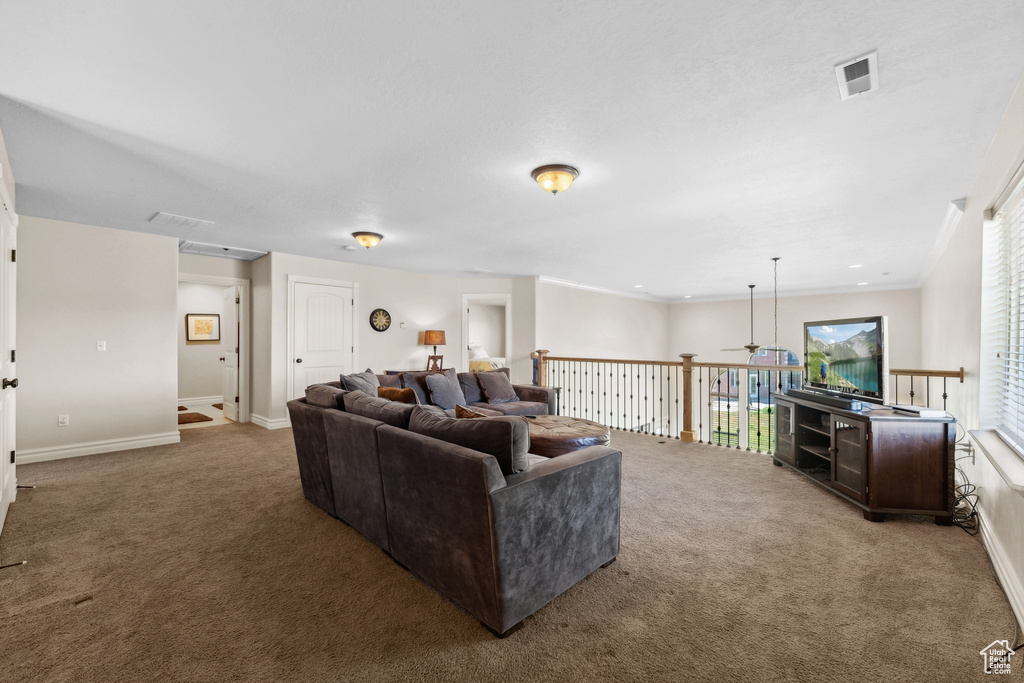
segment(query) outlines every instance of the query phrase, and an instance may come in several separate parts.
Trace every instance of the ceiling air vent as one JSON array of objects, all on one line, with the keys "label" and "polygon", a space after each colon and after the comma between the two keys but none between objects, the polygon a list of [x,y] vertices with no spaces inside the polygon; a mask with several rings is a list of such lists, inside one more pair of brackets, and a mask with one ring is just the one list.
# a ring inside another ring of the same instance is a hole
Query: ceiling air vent
[{"label": "ceiling air vent", "polygon": [[868,54],[835,66],[841,96],[843,100],[878,89],[877,51]]},{"label": "ceiling air vent", "polygon": [[257,251],[219,245],[205,244],[192,241],[182,240],[179,243],[179,252],[182,253],[225,258],[247,261],[253,261],[265,255],[268,252]]},{"label": "ceiling air vent", "polygon": [[169,226],[174,228],[183,229],[212,226],[215,222],[193,218],[162,212],[158,212],[152,216],[148,221],[151,222]]}]

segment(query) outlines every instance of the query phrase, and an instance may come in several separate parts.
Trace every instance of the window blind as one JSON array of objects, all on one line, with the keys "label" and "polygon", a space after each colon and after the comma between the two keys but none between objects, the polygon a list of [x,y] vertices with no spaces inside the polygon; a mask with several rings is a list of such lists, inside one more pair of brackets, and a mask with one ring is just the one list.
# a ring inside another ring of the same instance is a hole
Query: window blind
[{"label": "window blind", "polygon": [[994,219],[996,235],[987,267],[994,268],[995,296],[991,313],[994,326],[995,339],[991,340],[997,351],[990,390],[995,393],[993,403],[996,409],[996,432],[1017,450],[1018,454],[1024,455],[1024,180],[1020,180],[998,209]]}]

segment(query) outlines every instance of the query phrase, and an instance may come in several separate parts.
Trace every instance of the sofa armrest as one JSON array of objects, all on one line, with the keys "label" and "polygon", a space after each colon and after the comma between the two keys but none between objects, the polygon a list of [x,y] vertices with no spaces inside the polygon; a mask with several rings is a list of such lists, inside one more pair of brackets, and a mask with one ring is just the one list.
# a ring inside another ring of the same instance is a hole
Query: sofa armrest
[{"label": "sofa armrest", "polygon": [[553,388],[530,385],[513,385],[513,388],[520,401],[546,403],[548,407],[548,414],[552,415],[556,414],[555,399],[555,392]]},{"label": "sofa armrest", "polygon": [[605,446],[593,446],[533,465],[524,473],[506,478],[507,486],[491,493],[495,542],[495,560],[501,608],[501,624],[496,630],[503,632],[529,615],[600,567],[615,559],[619,551],[620,519],[621,452]]}]

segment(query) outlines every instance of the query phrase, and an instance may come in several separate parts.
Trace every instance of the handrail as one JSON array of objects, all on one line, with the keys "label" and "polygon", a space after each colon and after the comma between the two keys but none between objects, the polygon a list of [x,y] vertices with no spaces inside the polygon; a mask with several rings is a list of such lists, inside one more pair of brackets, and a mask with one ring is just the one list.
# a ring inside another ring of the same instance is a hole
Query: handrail
[{"label": "handrail", "polygon": [[[535,362],[535,382],[542,386],[552,385],[559,388],[559,413],[596,420],[614,429],[651,433],[691,441],[705,441],[738,448],[743,441],[749,449],[772,450],[772,415],[775,395],[800,385],[804,365],[764,365],[748,363],[695,361],[695,354],[681,354],[678,361],[552,356],[548,350],[540,349],[530,354]],[[895,383],[888,392],[890,402],[917,405],[917,396],[929,407],[934,393],[945,411],[948,396],[945,382],[951,377],[964,383],[963,367],[957,370],[891,369],[889,373]],[[752,414],[749,425],[739,426],[738,410]],[[901,379],[909,379],[909,390],[901,387]],[[933,393],[931,380],[942,381]],[[762,439],[762,429],[766,430],[768,438]]]},{"label": "handrail", "polygon": [[948,371],[917,369],[919,370],[903,369],[889,369],[890,375],[905,376],[922,376],[952,378],[958,378],[960,383],[964,383],[965,374],[963,366],[958,370]]}]

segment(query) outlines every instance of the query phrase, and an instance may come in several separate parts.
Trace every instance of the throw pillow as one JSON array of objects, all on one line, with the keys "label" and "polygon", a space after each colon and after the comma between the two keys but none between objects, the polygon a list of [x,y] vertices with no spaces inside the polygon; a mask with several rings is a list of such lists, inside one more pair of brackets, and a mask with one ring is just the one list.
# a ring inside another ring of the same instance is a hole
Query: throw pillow
[{"label": "throw pillow", "polygon": [[353,391],[362,391],[371,395],[375,396],[380,385],[376,375],[368,368],[365,372],[348,375],[341,375],[341,381],[346,390]]},{"label": "throw pillow", "polygon": [[486,415],[458,404],[455,407],[455,414],[456,418],[464,418],[468,419],[488,417]]},{"label": "throw pillow", "polygon": [[466,405],[466,399],[460,386],[453,368],[442,373],[430,374],[424,378],[430,393],[430,403],[446,410],[454,409],[458,405]]},{"label": "throw pillow", "polygon": [[408,389],[380,386],[377,390],[377,396],[383,398],[396,402],[411,404],[416,404],[416,398],[413,389]]},{"label": "throw pillow", "polygon": [[477,378],[483,393],[489,403],[493,404],[514,402],[519,400],[511,384],[509,377],[503,373],[497,372],[486,372],[477,374]]}]

